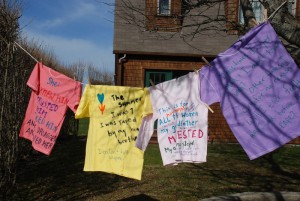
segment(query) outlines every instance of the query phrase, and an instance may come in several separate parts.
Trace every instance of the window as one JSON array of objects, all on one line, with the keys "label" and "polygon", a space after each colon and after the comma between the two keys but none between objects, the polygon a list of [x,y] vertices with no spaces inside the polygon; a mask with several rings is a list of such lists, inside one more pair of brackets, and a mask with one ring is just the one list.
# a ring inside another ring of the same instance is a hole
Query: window
[{"label": "window", "polygon": [[[257,22],[259,23],[263,21],[266,17],[266,11],[261,3],[257,0],[252,0],[252,1],[250,0],[250,2],[252,6],[253,12]],[[239,20],[240,24],[244,24],[244,19],[243,12],[241,7],[240,5],[239,14]]]},{"label": "window", "polygon": [[[147,87],[151,86],[150,79],[151,79],[154,85],[170,80],[173,78],[173,72],[171,71],[152,70],[151,70],[147,70],[145,76],[145,86]],[[156,120],[154,125],[154,129],[157,129],[157,120]]]},{"label": "window", "polygon": [[[250,0],[251,4],[252,4],[252,8],[257,22],[262,22],[266,17],[267,19],[266,9],[264,9],[263,5],[257,0]],[[297,1],[298,0],[288,0],[288,11],[294,16],[296,15]],[[244,20],[243,13],[241,8],[240,6],[239,19],[240,24],[244,24]]]},{"label": "window", "polygon": [[155,85],[163,82],[172,79],[172,71],[146,71],[146,73],[145,86],[147,87],[151,86],[150,79],[152,80]]},{"label": "window", "polygon": [[297,1],[295,0],[289,0],[288,3],[288,10],[294,17],[296,14],[296,6],[297,2],[296,4]]},{"label": "window", "polygon": [[145,20],[146,30],[149,31],[170,32],[180,32],[181,28],[182,28],[183,18],[181,14],[182,8],[182,0],[146,0],[146,16]]},{"label": "window", "polygon": [[158,0],[158,15],[169,15],[171,14],[170,10],[171,12],[171,0]]}]

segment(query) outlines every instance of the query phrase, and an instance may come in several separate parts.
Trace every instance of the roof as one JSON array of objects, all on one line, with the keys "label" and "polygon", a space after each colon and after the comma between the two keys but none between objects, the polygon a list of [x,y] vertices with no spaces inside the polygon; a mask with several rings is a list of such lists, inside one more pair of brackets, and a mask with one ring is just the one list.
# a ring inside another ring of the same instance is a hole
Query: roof
[{"label": "roof", "polygon": [[[132,52],[144,54],[179,55],[216,55],[226,50],[238,39],[238,35],[228,35],[223,31],[212,31],[214,30],[203,31],[199,34],[185,38],[185,40],[182,39],[187,33],[191,33],[191,29],[195,29],[195,26],[188,28],[184,28],[179,32],[150,32],[140,28],[136,25],[128,24],[124,18],[126,15],[122,10],[120,5],[122,1],[115,1],[114,37],[114,44],[113,48],[115,53],[128,53]],[[219,2],[212,7],[203,6],[198,10],[193,10],[196,12],[201,11],[204,16],[211,17],[216,16],[217,11],[220,17],[221,16],[225,17],[224,6],[223,2]],[[145,1],[137,0],[129,0],[133,5],[139,7],[141,12],[145,11]],[[186,25],[192,23],[197,20],[200,21],[198,15],[197,17],[184,19],[182,24]],[[215,22],[209,25],[225,30],[225,22]],[[137,19],[139,20],[145,17],[138,14]],[[207,27],[200,27],[204,29]]]}]

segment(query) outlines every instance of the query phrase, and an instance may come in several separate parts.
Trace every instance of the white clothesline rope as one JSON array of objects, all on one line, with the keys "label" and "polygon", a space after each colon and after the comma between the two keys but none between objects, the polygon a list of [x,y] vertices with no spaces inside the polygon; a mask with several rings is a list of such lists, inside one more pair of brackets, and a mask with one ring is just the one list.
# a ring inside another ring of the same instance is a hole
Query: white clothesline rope
[{"label": "white clothesline rope", "polygon": [[284,2],[271,14],[267,19],[268,20],[273,17],[284,4],[288,2],[286,1]]},{"label": "white clothesline rope", "polygon": [[37,62],[40,62],[34,57],[26,50],[18,43],[17,42],[13,42],[26,53],[34,60]]}]

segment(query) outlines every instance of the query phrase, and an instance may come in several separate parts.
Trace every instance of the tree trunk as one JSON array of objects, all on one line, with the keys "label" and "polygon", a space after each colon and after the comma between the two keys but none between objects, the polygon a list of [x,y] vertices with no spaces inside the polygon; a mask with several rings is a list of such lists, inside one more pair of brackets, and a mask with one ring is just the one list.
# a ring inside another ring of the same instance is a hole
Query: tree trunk
[{"label": "tree trunk", "polygon": [[20,11],[16,1],[13,2],[5,0],[0,0],[0,68],[0,95],[1,99],[0,106],[0,190],[1,188],[0,196],[0,200],[6,200],[11,192],[14,186],[16,178],[16,169],[18,150],[18,137],[19,127],[17,121],[20,115],[19,112],[20,105],[19,98],[20,93],[17,86],[19,78],[18,76],[18,70],[14,63],[14,57],[15,59],[13,44],[17,37],[19,29],[18,22]]}]

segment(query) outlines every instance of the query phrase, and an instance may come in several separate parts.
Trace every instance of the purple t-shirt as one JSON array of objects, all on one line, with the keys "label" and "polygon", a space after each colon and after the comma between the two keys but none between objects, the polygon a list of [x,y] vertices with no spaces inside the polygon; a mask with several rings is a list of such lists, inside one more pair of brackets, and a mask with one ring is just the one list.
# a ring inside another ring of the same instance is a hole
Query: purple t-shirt
[{"label": "purple t-shirt", "polygon": [[208,104],[219,102],[224,116],[233,133],[246,152],[251,160],[270,152],[300,135],[300,75],[299,68],[286,50],[282,44],[273,28],[268,21],[259,25],[251,30],[223,53],[219,54],[211,63],[212,67],[206,66],[200,71],[201,89],[201,99]]}]

